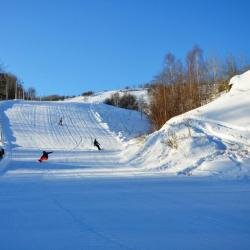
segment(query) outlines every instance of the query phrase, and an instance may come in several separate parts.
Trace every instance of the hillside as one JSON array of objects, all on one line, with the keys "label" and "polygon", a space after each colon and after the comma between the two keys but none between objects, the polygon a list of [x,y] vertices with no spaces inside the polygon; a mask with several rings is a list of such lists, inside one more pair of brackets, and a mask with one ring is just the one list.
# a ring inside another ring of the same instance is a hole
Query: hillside
[{"label": "hillside", "polygon": [[[48,169],[57,170],[52,173],[59,174],[65,171],[66,166],[78,167],[77,173],[81,175],[87,175],[96,173],[108,176],[112,170],[112,175],[132,175],[136,174],[177,175],[211,176],[212,175],[232,177],[246,176],[250,175],[250,93],[250,70],[243,75],[234,77],[230,82],[231,90],[211,103],[171,119],[158,131],[146,137],[139,137],[148,133],[150,126],[148,120],[138,112],[119,108],[99,103],[108,94],[97,95],[87,102],[75,99],[70,102],[34,102],[12,101],[1,103],[2,116],[1,121],[7,149],[8,169],[14,168],[16,172],[20,171],[19,166],[24,170],[28,166],[36,172],[38,167],[36,161],[41,150],[55,150],[48,165]],[[105,150],[97,154],[93,145],[94,138],[98,139]],[[64,126],[57,125],[61,116],[63,120]],[[67,170],[69,175],[71,170]]]},{"label": "hillside", "polygon": [[[131,166],[121,162],[126,162],[126,157],[121,156],[127,141],[142,134],[146,133],[149,129],[149,121],[137,111],[130,110],[126,110],[103,104],[48,102],[14,101],[9,101],[0,103],[1,113],[1,121],[5,143],[4,141],[4,146],[6,149],[6,157],[0,163],[6,174],[14,175],[18,175],[23,173],[30,174],[70,176],[79,175],[85,175],[102,173],[106,175],[117,169],[117,175],[125,167]],[[37,162],[42,150],[46,150],[53,151],[45,171],[39,162]],[[103,150],[99,153],[93,145],[95,137],[99,142]],[[63,126],[58,125],[60,118],[63,120]]]},{"label": "hillside", "polygon": [[[156,170],[172,175],[190,175],[205,176],[209,175],[230,176],[244,176],[250,174],[250,77],[250,70],[241,75],[233,77],[229,84],[233,86],[230,91],[212,102],[206,105],[169,120],[161,129],[148,137],[143,147],[138,153],[138,158],[134,160],[134,166],[139,164],[149,171]],[[177,145],[169,146],[173,142]]]},{"label": "hillside", "polygon": [[147,91],[147,89],[143,89],[139,88],[140,89],[131,89],[117,90],[105,91],[94,93],[93,95],[87,96],[78,96],[73,98],[69,98],[64,100],[66,102],[74,102],[93,103],[102,103],[106,100],[104,99],[110,98],[112,94],[119,93],[121,96],[125,94],[126,93],[133,95],[138,99],[136,100],[143,99],[147,104],[149,101],[149,97]]}]

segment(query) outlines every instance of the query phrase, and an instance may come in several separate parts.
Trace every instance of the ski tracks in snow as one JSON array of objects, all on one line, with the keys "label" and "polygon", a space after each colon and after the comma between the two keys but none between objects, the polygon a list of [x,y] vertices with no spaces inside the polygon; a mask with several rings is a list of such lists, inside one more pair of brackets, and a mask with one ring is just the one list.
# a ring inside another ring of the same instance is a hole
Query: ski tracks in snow
[{"label": "ski tracks in snow", "polygon": [[[38,174],[42,172],[46,175],[50,173],[55,175],[60,173],[63,177],[72,170],[73,175],[77,175],[77,173],[92,169],[94,174],[97,169],[100,169],[96,172],[100,172],[103,167],[105,174],[115,168],[119,168],[118,164],[121,160],[120,152],[123,148],[122,143],[117,139],[116,135],[109,130],[108,126],[103,126],[102,121],[96,118],[96,114],[95,105],[74,103],[46,102],[14,102],[13,106],[5,111],[10,123],[11,128],[15,141],[8,141],[11,145],[12,159],[15,163],[8,169],[14,171],[24,174],[33,173]],[[37,163],[37,160],[42,150],[55,151],[50,157],[49,161],[44,164]],[[99,151],[94,147],[93,141],[96,137],[104,150]],[[62,116],[63,120],[63,125],[59,126],[59,121]],[[42,170],[46,165],[46,171]]]},{"label": "ski tracks in snow", "polygon": [[99,229],[98,229],[89,223],[86,218],[81,215],[81,218],[78,216],[74,214],[72,210],[68,208],[59,201],[58,198],[54,198],[53,200],[54,204],[68,216],[73,220],[75,224],[79,226],[79,228],[83,230],[83,233],[85,233],[84,231],[86,230],[96,236],[94,237],[100,238],[106,242],[105,245],[110,245],[115,247],[115,249],[121,249],[132,250],[135,248],[132,248],[124,244],[123,242],[112,235],[109,235],[103,231],[102,231]]}]

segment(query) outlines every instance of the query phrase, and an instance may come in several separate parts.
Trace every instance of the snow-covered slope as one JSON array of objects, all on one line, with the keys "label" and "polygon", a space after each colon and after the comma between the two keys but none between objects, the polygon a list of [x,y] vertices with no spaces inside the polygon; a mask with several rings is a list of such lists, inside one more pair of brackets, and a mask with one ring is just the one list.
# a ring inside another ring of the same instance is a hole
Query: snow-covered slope
[{"label": "snow-covered slope", "polygon": [[106,99],[111,97],[112,94],[117,93],[121,96],[127,93],[134,95],[137,99],[138,100],[142,99],[143,100],[147,103],[149,102],[149,98],[148,94],[147,89],[130,89],[126,90],[116,90],[99,92],[92,94],[94,95],[86,96],[79,96],[72,98],[66,99],[63,101],[68,102],[74,102],[93,103],[103,103]]},{"label": "snow-covered slope", "polygon": [[[250,75],[248,74],[232,79],[233,86],[232,91],[214,102],[171,120],[159,131],[149,136],[144,144],[142,137],[131,139],[147,131],[149,124],[139,112],[120,109],[102,104],[51,102],[30,102],[16,101],[0,102],[0,124],[3,130],[6,155],[0,162],[0,250],[33,249],[39,250],[50,249],[84,249],[93,250],[146,249],[150,250],[181,249],[249,249],[250,243],[249,231],[250,215],[250,184],[248,180],[226,181],[218,179],[185,177],[167,178],[163,173],[172,175],[181,174],[194,175],[229,174],[235,176],[249,174],[249,81]],[[48,161],[41,164],[37,161],[42,149],[54,151],[50,156]],[[178,149],[173,149],[168,146],[167,140],[174,137],[174,132],[177,137]],[[104,150],[98,151],[92,144],[96,136]],[[57,124],[62,116],[63,126]],[[242,85],[244,77],[246,86]]]},{"label": "snow-covered slope", "polygon": [[[0,106],[1,122],[5,138],[5,146],[7,150],[7,157],[0,164],[8,167],[8,173],[28,173],[51,174],[63,176],[112,175],[158,174],[175,175],[195,175],[200,176],[213,175],[238,177],[237,176],[250,176],[250,70],[243,75],[234,77],[230,82],[232,86],[230,91],[214,101],[204,106],[169,120],[161,129],[147,137],[134,138],[145,134],[149,129],[149,121],[138,112],[118,108],[93,101],[89,103],[79,102],[32,102],[15,101],[2,102]],[[36,161],[42,149],[54,151],[47,164],[46,173]],[[93,146],[93,138],[98,139],[104,149],[99,153]],[[63,118],[63,126],[58,125],[59,117]]]},{"label": "snow-covered slope", "polygon": [[225,94],[216,100],[206,105],[169,120],[160,130],[149,136],[141,150],[137,153],[137,158],[134,159],[134,165],[141,165],[150,170],[157,169],[168,174],[201,175],[213,175],[242,176],[250,174],[250,70],[242,75],[233,77],[230,82],[232,86],[230,92]]},{"label": "snow-covered slope", "polygon": [[[122,109],[103,104],[68,103],[60,102],[38,102],[16,101],[9,101],[0,103],[1,120],[0,121],[5,139],[6,155],[8,166],[7,171],[10,173],[26,173],[47,174],[52,172],[56,175],[71,176],[82,174],[111,171],[115,168],[130,167],[121,163],[127,160],[121,156],[127,140],[141,135],[147,132],[149,128],[149,123],[145,116],[136,111]],[[45,172],[41,165],[37,160],[40,155],[42,150],[50,150],[54,151],[50,158]],[[99,153],[93,145],[94,137],[98,140],[104,150]],[[63,127],[58,124],[61,116],[63,120]],[[0,167],[4,164],[2,160]]]}]

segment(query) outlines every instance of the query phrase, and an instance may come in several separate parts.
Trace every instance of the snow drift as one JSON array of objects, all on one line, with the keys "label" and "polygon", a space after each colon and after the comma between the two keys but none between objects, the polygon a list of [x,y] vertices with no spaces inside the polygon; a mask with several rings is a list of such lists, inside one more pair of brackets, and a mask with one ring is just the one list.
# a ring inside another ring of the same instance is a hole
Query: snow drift
[{"label": "snow drift", "polygon": [[242,176],[250,174],[250,75],[250,71],[245,72],[247,73],[233,77],[229,84],[232,85],[230,92],[226,93],[211,103],[171,119],[158,131],[149,136],[133,161],[134,166],[142,166],[148,170],[158,170],[167,174],[176,175],[199,175]]}]

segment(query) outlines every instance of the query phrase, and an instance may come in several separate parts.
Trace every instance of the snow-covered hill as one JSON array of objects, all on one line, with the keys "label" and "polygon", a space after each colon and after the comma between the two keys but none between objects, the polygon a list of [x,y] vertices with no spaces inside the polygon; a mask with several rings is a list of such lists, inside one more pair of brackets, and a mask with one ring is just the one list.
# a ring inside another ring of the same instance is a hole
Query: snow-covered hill
[{"label": "snow-covered hill", "polygon": [[[185,175],[194,175],[198,176],[211,175],[239,177],[249,176],[250,162],[249,148],[250,130],[249,120],[250,108],[250,72],[232,79],[232,90],[212,103],[172,119],[165,124],[162,129],[149,136],[138,136],[147,132],[150,123],[136,111],[125,110],[103,104],[76,102],[36,102],[16,101],[0,102],[0,123],[3,131],[6,156],[0,162],[0,249],[16,250],[23,249],[86,249],[90,250],[133,249],[163,250],[168,249],[249,249],[250,243],[249,231],[250,215],[250,183],[248,179],[227,181],[216,178],[196,178]],[[53,151],[47,162],[41,163],[37,161],[43,149]],[[99,151],[93,146],[93,138],[98,139],[104,149]],[[63,126],[57,124],[62,116]],[[169,179],[168,175],[179,176]]]},{"label": "snow-covered hill", "polygon": [[[121,157],[121,153],[129,139],[140,136],[149,130],[149,123],[146,117],[136,111],[123,109],[103,104],[70,103],[58,102],[45,102],[9,101],[0,103],[1,113],[1,123],[5,140],[6,154],[5,158],[0,164],[5,166],[5,171],[9,174],[18,174],[23,173],[32,174],[44,174],[66,176],[68,177],[98,173],[112,172],[115,168],[122,171],[124,166],[128,168],[129,164],[122,164],[126,161],[126,157]],[[50,150],[54,151],[47,165],[46,172],[37,160],[42,150]],[[93,145],[93,141],[96,137],[104,150],[99,153]],[[63,127],[58,124],[61,117],[63,121]]]},{"label": "snow-covered hill", "polygon": [[161,129],[148,137],[144,145],[137,154],[134,165],[139,165],[149,170],[158,170],[167,174],[196,175],[202,176],[207,175],[234,176],[241,176],[250,175],[250,71],[241,75],[233,77],[230,82],[232,86],[230,91],[214,101],[206,105],[169,120]]},{"label": "snow-covered hill", "polygon": [[86,96],[79,96],[72,98],[66,99],[63,101],[68,102],[74,102],[93,103],[103,103],[106,99],[111,97],[112,94],[119,93],[120,96],[125,95],[123,94],[128,93],[134,95],[137,99],[138,100],[142,99],[143,100],[147,103],[149,102],[149,98],[148,94],[147,89],[127,89],[123,90],[115,90],[99,92],[92,94],[94,95]]},{"label": "snow-covered hill", "polygon": [[[102,175],[146,175],[150,174],[209,176],[213,175],[238,177],[237,176],[250,176],[250,70],[243,75],[234,77],[230,82],[232,86],[230,91],[214,101],[204,106],[181,115],[170,120],[158,131],[146,137],[140,135],[145,135],[149,130],[150,125],[147,119],[138,112],[119,108],[99,103],[104,96],[99,95],[85,103],[81,100],[69,102],[32,102],[14,101],[2,102],[0,106],[1,110],[1,123],[3,130],[7,152],[8,164],[4,163],[8,173],[32,172],[37,173],[71,176]],[[36,161],[43,149],[54,151],[47,165],[47,172],[41,171],[40,166]],[[93,146],[94,137],[99,140],[104,150],[98,153]],[[63,126],[58,125],[59,117],[63,118]]]}]

